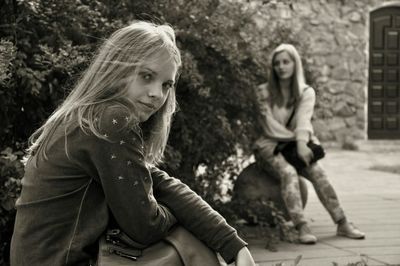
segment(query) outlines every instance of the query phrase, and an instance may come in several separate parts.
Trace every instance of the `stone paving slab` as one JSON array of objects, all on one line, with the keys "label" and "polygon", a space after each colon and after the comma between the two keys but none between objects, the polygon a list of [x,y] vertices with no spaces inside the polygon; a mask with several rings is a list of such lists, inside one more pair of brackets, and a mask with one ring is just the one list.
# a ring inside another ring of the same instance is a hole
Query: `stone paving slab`
[{"label": "stone paving slab", "polygon": [[339,238],[335,236],[321,237],[319,237],[319,241],[324,243],[328,243],[333,246],[340,248],[356,248],[361,247],[359,248],[376,247],[391,247],[394,245],[398,247],[400,247],[400,239],[398,236],[393,238],[388,241],[388,238],[384,237],[380,238],[377,238],[369,236],[369,231],[365,230],[368,234],[369,237],[362,241],[360,240],[349,241],[347,238]]}]

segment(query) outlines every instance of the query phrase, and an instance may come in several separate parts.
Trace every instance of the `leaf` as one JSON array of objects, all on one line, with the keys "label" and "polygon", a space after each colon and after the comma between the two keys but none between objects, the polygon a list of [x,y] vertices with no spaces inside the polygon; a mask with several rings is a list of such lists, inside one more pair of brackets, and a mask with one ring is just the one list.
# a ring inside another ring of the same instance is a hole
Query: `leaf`
[{"label": "leaf", "polygon": [[14,209],[15,204],[13,199],[11,198],[7,198],[6,200],[1,203],[1,206],[7,211],[12,211],[10,210]]},{"label": "leaf", "polygon": [[368,260],[368,256],[365,254],[360,254],[361,259],[364,264],[367,265]]},{"label": "leaf", "polygon": [[294,266],[297,266],[302,258],[302,255],[301,255],[297,256],[297,257],[294,262]]}]

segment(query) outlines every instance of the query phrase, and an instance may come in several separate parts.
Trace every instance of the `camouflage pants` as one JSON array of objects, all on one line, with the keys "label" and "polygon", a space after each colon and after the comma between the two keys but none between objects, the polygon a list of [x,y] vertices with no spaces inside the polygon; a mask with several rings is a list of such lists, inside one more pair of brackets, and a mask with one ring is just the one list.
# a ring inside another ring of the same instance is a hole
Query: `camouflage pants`
[{"label": "camouflage pants", "polygon": [[[306,220],[304,216],[299,183],[299,176],[294,167],[287,162],[281,154],[274,155],[269,152],[258,151],[256,154],[256,159],[259,166],[280,180],[281,184],[281,190],[282,196],[290,216],[294,224],[298,225],[306,223]],[[335,223],[346,217],[339,203],[336,193],[331,185],[323,168],[317,163],[315,163],[304,169],[300,174],[311,182],[321,202],[330,215]]]}]

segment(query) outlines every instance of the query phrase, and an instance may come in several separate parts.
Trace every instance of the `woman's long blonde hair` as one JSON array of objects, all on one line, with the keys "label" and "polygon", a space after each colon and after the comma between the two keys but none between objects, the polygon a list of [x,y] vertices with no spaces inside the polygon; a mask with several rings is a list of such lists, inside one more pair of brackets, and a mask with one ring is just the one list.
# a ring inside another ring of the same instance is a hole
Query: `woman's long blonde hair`
[{"label": "woman's long blonde hair", "polygon": [[283,105],[283,96],[280,87],[279,78],[274,68],[274,61],[276,57],[279,53],[286,52],[288,53],[290,57],[294,62],[294,73],[291,80],[291,85],[292,89],[291,92],[291,96],[287,107],[295,105],[298,101],[300,96],[303,91],[307,86],[305,82],[304,72],[302,63],[301,58],[297,50],[292,44],[281,44],[273,50],[270,60],[270,66],[271,66],[267,89],[269,93],[270,97],[270,103],[275,104],[280,107],[284,106]]},{"label": "woman's long blonde hair", "polygon": [[[95,118],[100,116],[109,106],[121,106],[132,114],[129,121],[131,126],[139,124],[134,114],[134,105],[126,98],[127,87],[126,80],[133,74],[137,74],[138,67],[151,57],[165,51],[170,55],[169,59],[173,59],[179,69],[181,65],[181,58],[179,50],[176,45],[174,30],[168,25],[157,25],[149,22],[137,21],[130,25],[114,32],[109,39],[105,41],[98,51],[89,67],[66,99],[39,129],[34,132],[30,139],[29,156],[35,153],[41,153],[46,158],[46,147],[57,126],[63,123],[67,135],[67,128],[77,121],[81,129],[85,132],[90,132],[99,137],[104,138],[100,133]],[[176,108],[175,88],[172,88],[163,106],[145,123],[147,135],[144,136],[146,147],[145,159],[148,164],[155,164],[161,162],[168,138],[172,116]]]}]

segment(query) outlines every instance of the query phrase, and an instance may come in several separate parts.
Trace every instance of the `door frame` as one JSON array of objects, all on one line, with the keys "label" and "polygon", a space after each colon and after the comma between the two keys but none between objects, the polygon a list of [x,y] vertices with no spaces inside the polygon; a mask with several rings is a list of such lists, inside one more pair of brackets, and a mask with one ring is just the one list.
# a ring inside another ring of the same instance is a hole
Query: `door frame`
[{"label": "door frame", "polygon": [[[370,97],[373,97],[370,94],[372,90],[371,72],[372,62],[372,44],[371,46],[372,38],[372,14],[377,11],[382,9],[386,9],[392,7],[396,8],[400,8],[400,1],[389,1],[391,2],[386,2],[379,5],[373,8],[369,12],[367,22],[368,37],[367,46],[368,61],[367,64],[367,85],[366,90],[367,100],[365,104],[366,110],[365,108],[366,133],[367,139],[400,139],[400,132],[385,136],[385,133],[371,132],[372,130],[370,128],[371,124],[370,120],[371,112],[372,108],[371,107]],[[400,50],[399,53],[399,60],[398,64],[399,68],[399,76],[400,74]],[[398,125],[400,131],[400,115],[399,115]],[[400,100],[399,103],[399,107],[400,109]],[[400,87],[400,81],[398,85]],[[400,79],[400,75],[398,78]],[[397,92],[400,93],[400,91]],[[397,96],[400,97],[400,95]]]}]

